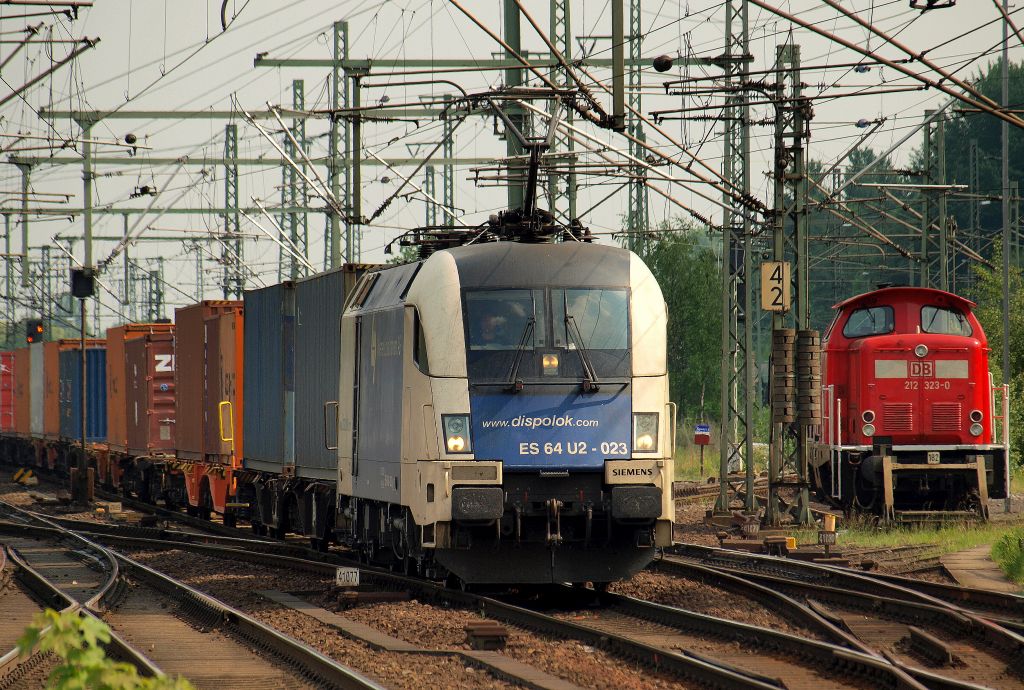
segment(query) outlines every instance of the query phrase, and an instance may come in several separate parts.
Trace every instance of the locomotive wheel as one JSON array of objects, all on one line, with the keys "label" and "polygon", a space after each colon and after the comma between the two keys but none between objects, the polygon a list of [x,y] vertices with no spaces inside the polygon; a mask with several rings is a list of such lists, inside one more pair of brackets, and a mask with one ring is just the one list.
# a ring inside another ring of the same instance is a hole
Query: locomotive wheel
[{"label": "locomotive wheel", "polygon": [[858,471],[855,475],[853,503],[855,510],[862,512],[877,512],[877,505],[879,497],[880,489],[874,485],[868,484],[862,480]]},{"label": "locomotive wheel", "polygon": [[831,481],[831,466],[827,464],[813,468],[811,475],[811,480],[815,496],[820,503],[831,503],[830,491],[826,487],[830,487]]}]

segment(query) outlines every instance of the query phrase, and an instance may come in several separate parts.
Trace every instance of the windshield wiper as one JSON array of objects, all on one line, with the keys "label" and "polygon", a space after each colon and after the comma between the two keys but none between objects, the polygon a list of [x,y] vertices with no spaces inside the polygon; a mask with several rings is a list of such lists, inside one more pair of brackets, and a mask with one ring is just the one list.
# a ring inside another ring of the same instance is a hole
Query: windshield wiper
[{"label": "windshield wiper", "polygon": [[517,392],[523,389],[523,382],[517,378],[518,371],[525,351],[528,338],[532,337],[535,325],[535,318],[531,317],[528,321],[525,327],[516,350],[515,355],[508,374],[506,383],[509,389],[513,392]]},{"label": "windshield wiper", "polygon": [[584,392],[597,391],[601,386],[590,358],[589,352],[583,342],[583,338],[573,315],[567,313],[565,319],[569,338],[575,345],[579,357],[584,371],[584,377],[581,385]]}]

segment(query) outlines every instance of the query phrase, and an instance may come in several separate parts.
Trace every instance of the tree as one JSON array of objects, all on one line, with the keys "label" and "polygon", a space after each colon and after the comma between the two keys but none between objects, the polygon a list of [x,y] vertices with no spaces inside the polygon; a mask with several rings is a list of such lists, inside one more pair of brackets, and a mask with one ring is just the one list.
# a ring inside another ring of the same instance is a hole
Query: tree
[{"label": "tree", "polygon": [[[993,202],[1001,196],[1001,120],[984,113],[962,112],[951,117],[947,123],[945,141],[947,183],[970,184],[970,149],[972,140],[977,141],[978,153],[979,188],[969,191],[992,197]],[[1010,125],[1009,130],[1009,175],[1011,181],[1024,178],[1024,130]],[[971,81],[981,93],[997,102],[1001,100],[1001,61],[995,61]],[[1009,102],[1013,108],[1024,101],[1024,64],[1011,64],[1009,66]],[[984,235],[996,232],[1002,227],[1001,210],[998,202],[980,206],[981,225]],[[961,229],[970,228],[969,204],[961,202],[951,204],[951,212],[956,213],[958,225]]]},{"label": "tree", "polygon": [[400,246],[400,251],[387,260],[387,265],[400,265],[415,262],[419,260],[419,251],[418,247],[412,245]]},{"label": "tree", "polygon": [[[900,182],[907,178],[898,171],[894,171],[891,159],[887,157],[842,192],[841,201],[849,207],[849,212],[834,203],[822,205],[827,194],[812,183],[809,193],[810,204],[808,217],[811,318],[811,327],[823,332],[834,316],[833,305],[853,296],[876,289],[881,283],[908,284],[912,281],[908,271],[910,263],[893,249],[865,232],[853,222],[847,222],[829,210],[837,207],[843,216],[850,216],[890,237],[898,238],[897,242],[910,251],[917,251],[919,241],[907,237],[910,229],[880,212],[883,208],[888,215],[902,218],[915,227],[921,225],[918,221],[891,202],[883,202],[878,199],[882,194],[878,189],[861,184]],[[867,147],[854,150],[837,170],[819,182],[823,187],[830,190],[853,177],[878,157],[878,153]],[[811,180],[819,181],[822,164],[813,160],[808,165]],[[903,201],[912,201],[911,194],[897,190],[889,192]]]},{"label": "tree", "polygon": [[668,366],[670,378],[670,397],[679,407],[680,413],[691,417],[699,413],[703,395],[705,413],[712,418],[719,414],[721,351],[721,276],[718,258],[698,229],[678,221],[662,224],[655,240],[650,242],[643,258],[660,284],[668,310]]},{"label": "tree", "polygon": [[[1024,278],[1019,267],[1011,267],[1009,285],[1010,306],[1009,311],[1009,336],[1004,333],[1002,317],[1002,305],[1003,285],[1001,268],[990,268],[979,264],[973,268],[977,281],[973,291],[973,296],[978,305],[975,312],[985,332],[990,350],[990,369],[997,384],[1002,381],[1002,353],[1004,338],[1009,337],[1010,371],[1010,399],[1011,417],[1010,424],[1012,456],[1016,464],[1022,464],[1021,450],[1024,446],[1024,375]],[[998,267],[1002,266],[1001,247],[996,245],[993,256],[993,265]]]}]

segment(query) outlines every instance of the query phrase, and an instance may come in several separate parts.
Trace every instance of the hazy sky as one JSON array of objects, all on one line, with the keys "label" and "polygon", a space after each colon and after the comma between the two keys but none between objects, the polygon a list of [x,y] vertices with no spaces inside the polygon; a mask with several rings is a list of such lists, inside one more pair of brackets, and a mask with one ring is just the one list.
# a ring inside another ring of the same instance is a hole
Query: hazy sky
[{"label": "hazy sky", "polygon": [[[307,109],[327,108],[329,100],[327,68],[253,68],[253,56],[331,58],[331,22],[348,20],[353,58],[486,58],[501,48],[451,4],[438,0],[367,2],[228,0],[229,30],[221,32],[221,3],[214,0],[98,0],[75,21],[50,18],[6,19],[0,26],[9,41],[28,23],[46,22],[54,39],[100,38],[99,45],[2,108],[2,133],[78,138],[78,126],[66,119],[47,124],[35,112],[41,108],[101,110],[264,110],[266,102],[290,104],[292,79],[304,79]],[[865,145],[884,150],[942,100],[935,90],[829,99],[866,87],[893,89],[915,85],[892,69],[875,66],[865,73],[827,66],[857,61],[858,55],[798,28],[751,4],[752,70],[771,68],[777,43],[790,40],[801,46],[808,93],[816,96],[810,156],[832,160],[866,131],[853,126],[859,119],[886,118],[885,124]],[[128,199],[137,186],[150,184],[161,191],[155,206],[217,207],[223,204],[223,171],[216,166],[157,164],[151,158],[221,156],[225,119],[165,120],[105,120],[94,128],[92,138],[110,143],[132,132],[145,147],[133,160],[120,148],[98,144],[97,155],[124,158],[124,164],[99,166],[94,203],[119,207],[144,207],[152,198]],[[953,8],[921,14],[908,8],[908,1],[845,0],[843,4],[917,51],[935,49],[928,57],[968,78],[997,57],[1000,34],[997,11],[989,0],[960,0]],[[722,53],[724,13],[721,1],[647,0],[642,7],[642,54],[647,59],[663,53],[711,57]],[[385,159],[423,155],[439,140],[440,123],[433,121],[364,124],[364,147]],[[905,55],[817,0],[775,0],[771,3],[891,59]],[[40,165],[32,170],[35,192],[72,194],[68,206],[82,206],[80,145],[63,150],[21,151],[21,155],[72,160],[72,165]],[[425,222],[422,196],[396,202],[364,231],[362,261],[383,260],[382,247],[401,230]],[[165,257],[166,278],[188,295],[195,295],[196,254],[180,242],[146,243],[132,247],[133,257]],[[469,164],[457,169],[456,205],[466,223],[477,223],[505,205],[504,189],[474,185]],[[643,112],[720,102],[708,98],[665,96],[661,83],[670,78],[719,74],[715,68],[678,66],[666,74],[644,69]],[[574,32],[592,52],[609,55],[611,20],[609,1],[572,3]],[[390,103],[417,102],[421,95],[452,93],[451,85],[407,86],[396,82],[427,76],[404,77],[372,69],[363,103],[386,98]],[[716,169],[721,164],[720,123],[672,121],[662,127]],[[33,45],[18,54],[0,74],[11,87],[20,85],[69,53],[69,44]],[[454,141],[457,156],[498,157],[505,151],[489,118],[473,117],[460,126]],[[280,201],[280,167],[242,167],[239,199],[247,206],[253,196],[272,206]],[[755,195],[768,202],[771,126],[753,127],[752,177]],[[185,229],[205,232],[222,227],[217,215],[151,215],[141,221],[146,233]],[[364,166],[363,213],[369,216],[397,186],[398,176],[377,166]],[[276,282],[278,247],[268,240],[247,240],[245,258],[266,284]],[[82,219],[32,219],[30,243],[34,253],[56,233],[81,236]],[[582,220],[597,233],[620,229],[627,196],[620,192]],[[240,156],[277,158],[266,140],[238,116]],[[471,93],[503,85],[502,71],[443,74]],[[622,178],[585,179],[578,207],[585,210],[618,188]],[[671,195],[717,221],[721,210],[691,192],[707,187],[672,185]],[[324,258],[324,215],[309,215],[310,261],[320,268]],[[502,32],[501,3],[465,1],[464,5],[495,32]],[[311,120],[306,127],[313,158],[326,153],[326,120]],[[680,208],[652,191],[649,206],[652,223],[680,215]],[[122,233],[122,216],[97,215],[94,231],[101,236]],[[22,183],[17,167],[8,166],[2,178],[7,206]],[[522,24],[523,48],[534,54],[546,49],[526,20]],[[525,6],[546,32],[549,19],[549,4],[529,0]],[[621,135],[585,128],[614,150],[627,146]],[[680,149],[649,130],[648,141],[676,158]],[[47,147],[48,141],[6,139],[5,148]],[[97,241],[95,260],[106,258],[114,242]],[[904,162],[918,140],[915,136],[895,157]],[[0,16],[23,15],[26,8],[5,6]],[[185,304],[186,294],[167,291],[168,302]],[[1020,60],[1020,43],[1011,38],[1011,59]],[[595,86],[597,98],[610,109],[610,98]],[[243,231],[257,235],[261,232],[243,219]],[[993,23],[960,39],[955,37],[987,22]],[[608,81],[610,72],[596,69],[593,76]],[[7,55],[14,46],[0,43],[0,55]],[[218,295],[211,279],[205,296]],[[676,168],[670,173],[685,181],[687,175]]]}]

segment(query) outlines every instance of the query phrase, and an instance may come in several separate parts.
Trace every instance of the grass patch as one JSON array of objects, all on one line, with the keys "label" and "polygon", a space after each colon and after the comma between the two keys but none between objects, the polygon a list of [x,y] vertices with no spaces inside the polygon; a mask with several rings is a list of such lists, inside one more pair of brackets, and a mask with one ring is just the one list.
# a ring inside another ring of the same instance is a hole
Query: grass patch
[{"label": "grass patch", "polygon": [[1011,465],[1011,479],[1010,481],[1011,493],[1018,494],[1024,493],[1024,465]]},{"label": "grass patch", "polygon": [[1018,528],[1003,535],[994,545],[992,551],[992,558],[1000,567],[1011,581],[1024,586],[1024,528]]},{"label": "grass patch", "polygon": [[[931,545],[941,554],[965,550],[984,545],[994,544],[1017,531],[1024,538],[1024,530],[1018,524],[992,523],[977,524],[953,523],[939,527],[929,526],[914,526],[882,528],[860,521],[844,522],[839,526],[839,546],[855,548],[882,548],[911,545]],[[795,533],[799,544],[817,543],[817,532],[808,530]]]},{"label": "grass patch", "polygon": [[[674,481],[707,479],[709,477],[719,477],[720,450],[718,445],[709,445],[704,447],[704,456],[703,475],[700,468],[700,447],[690,443],[677,445],[674,460]],[[754,443],[754,467],[759,474],[767,467],[768,451],[766,444]]]}]

